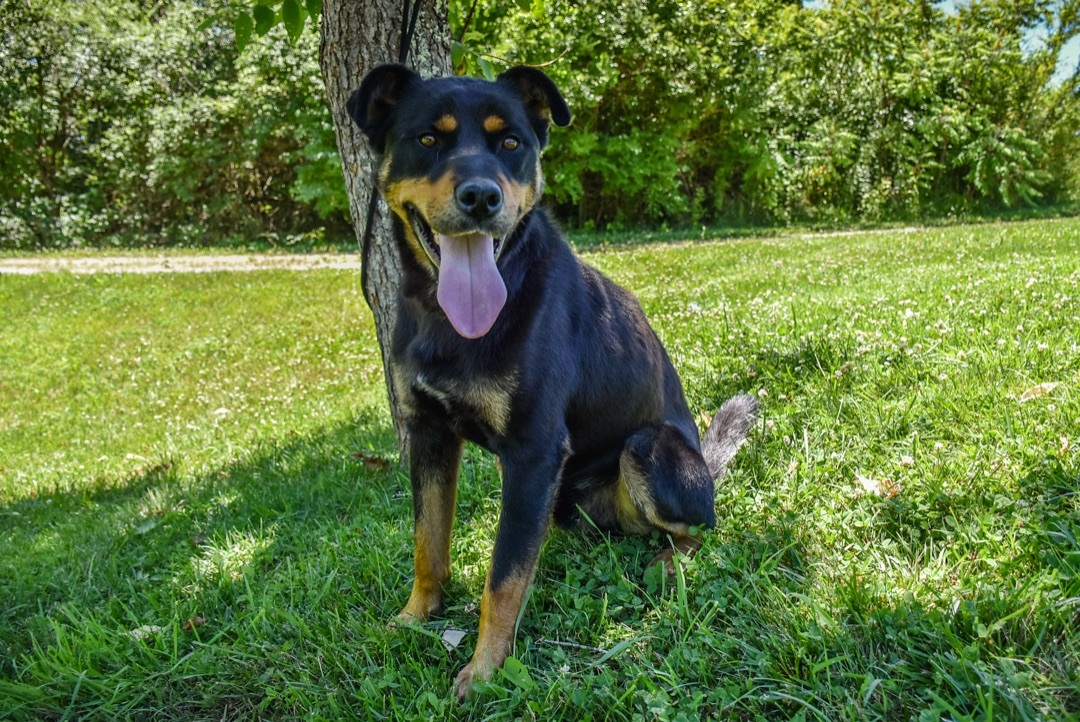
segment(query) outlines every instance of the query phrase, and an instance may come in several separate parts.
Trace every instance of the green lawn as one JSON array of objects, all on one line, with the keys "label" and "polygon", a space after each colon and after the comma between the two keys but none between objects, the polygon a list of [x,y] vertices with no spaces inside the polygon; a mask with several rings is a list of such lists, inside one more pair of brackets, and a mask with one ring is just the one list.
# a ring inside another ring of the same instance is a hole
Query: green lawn
[{"label": "green lawn", "polygon": [[[683,377],[691,407],[710,413],[731,393],[752,392],[762,399],[762,419],[717,495],[718,527],[681,577],[667,584],[642,572],[662,539],[550,536],[508,669],[459,709],[450,696],[453,674],[469,659],[475,633],[448,651],[438,638],[444,625],[473,631],[499,504],[498,474],[490,456],[470,448],[463,467],[446,618],[423,629],[389,630],[387,622],[406,600],[411,576],[411,500],[396,461],[374,333],[353,272],[329,271],[150,276],[0,276],[0,714],[19,719],[519,719],[1068,719],[1080,703],[1080,220],[1063,220],[840,236],[647,245],[589,252],[587,259],[638,294]],[[369,468],[362,454],[390,460],[387,468]]]}]

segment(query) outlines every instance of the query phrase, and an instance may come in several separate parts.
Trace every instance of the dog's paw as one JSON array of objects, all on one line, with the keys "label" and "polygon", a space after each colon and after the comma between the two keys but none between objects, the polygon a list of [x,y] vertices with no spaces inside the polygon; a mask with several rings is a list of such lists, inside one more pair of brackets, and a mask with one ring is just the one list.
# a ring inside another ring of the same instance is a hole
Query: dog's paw
[{"label": "dog's paw", "polygon": [[394,629],[411,626],[425,620],[415,616],[406,610],[403,610],[388,622],[387,625],[390,629]]},{"label": "dog's paw", "polygon": [[464,700],[475,683],[489,681],[494,671],[494,667],[492,666],[478,664],[473,658],[457,676],[454,685],[455,695],[459,702],[465,701]]},{"label": "dog's paw", "polygon": [[662,566],[664,574],[668,576],[674,576],[675,572],[675,566],[676,562],[674,550],[669,548],[662,550],[654,556],[650,562],[646,566],[646,571],[650,570],[658,565]]},{"label": "dog's paw", "polygon": [[412,626],[426,621],[435,615],[432,613],[425,613],[421,611],[415,611],[408,606],[404,609],[388,622],[388,627],[394,629]]},{"label": "dog's paw", "polygon": [[393,620],[392,624],[407,625],[426,621],[441,613],[443,607],[441,594],[425,594],[419,593],[414,590],[404,608]]}]

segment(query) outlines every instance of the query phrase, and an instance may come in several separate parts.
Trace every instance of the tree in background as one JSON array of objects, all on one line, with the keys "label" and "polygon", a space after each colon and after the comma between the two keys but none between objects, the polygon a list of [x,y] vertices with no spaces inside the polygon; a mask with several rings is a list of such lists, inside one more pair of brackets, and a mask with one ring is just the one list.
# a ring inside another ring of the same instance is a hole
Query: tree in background
[{"label": "tree in background", "polygon": [[347,102],[367,72],[382,63],[407,62],[425,75],[447,75],[450,69],[450,50],[446,5],[436,0],[304,0],[258,0],[253,6],[240,8],[234,17],[233,29],[240,49],[247,45],[253,29],[262,35],[280,22],[293,42],[303,36],[308,19],[313,27],[321,15],[320,67],[337,142],[353,229],[362,249],[363,292],[373,315],[384,368],[392,417],[402,458],[407,459],[408,440],[394,375],[389,365],[389,351],[396,317],[402,265],[392,238],[391,220],[384,203],[377,203],[375,175],[376,160],[370,146],[347,112]]},{"label": "tree in background", "polygon": [[[412,2],[402,4],[402,0],[325,0],[322,9],[320,63],[341,156],[352,222],[357,238],[362,239],[368,220],[369,203],[374,193],[374,158],[368,143],[347,113],[346,102],[367,71],[383,63],[399,61],[402,48],[403,28],[403,8],[411,10]],[[403,459],[407,448],[406,432],[388,356],[397,310],[397,301],[401,270],[396,243],[392,240],[389,214],[384,204],[380,203],[365,256],[365,296],[372,311],[381,350],[394,424]],[[415,30],[410,39],[409,63],[424,75],[447,75],[450,69],[449,34],[445,4],[434,0],[414,0],[418,4]]]}]

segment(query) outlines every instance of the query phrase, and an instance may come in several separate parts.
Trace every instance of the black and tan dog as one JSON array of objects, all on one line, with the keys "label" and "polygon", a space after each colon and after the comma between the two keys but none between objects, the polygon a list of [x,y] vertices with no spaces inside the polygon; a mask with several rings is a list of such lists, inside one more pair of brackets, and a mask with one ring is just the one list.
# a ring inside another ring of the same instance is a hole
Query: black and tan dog
[{"label": "black and tan dog", "polygon": [[404,274],[392,350],[392,368],[407,418],[415,523],[415,581],[399,620],[422,620],[440,612],[450,571],[449,547],[462,446],[467,439],[496,454],[503,474],[502,505],[493,557],[480,606],[479,637],[473,658],[457,678],[456,691],[462,697],[474,680],[488,679],[511,650],[515,624],[551,519],[566,528],[587,524],[608,530],[639,534],[658,530],[684,552],[698,548],[691,528],[714,525],[714,482],[744,439],[756,411],[755,399],[740,395],[723,404],[701,442],[676,372],[633,296],[578,260],[544,211],[535,207],[544,186],[539,161],[551,123],[567,126],[571,114],[553,82],[538,69],[511,68],[494,82],[468,78],[423,79],[402,65],[375,68],[349,100],[348,110],[379,154],[378,186],[392,211]]}]

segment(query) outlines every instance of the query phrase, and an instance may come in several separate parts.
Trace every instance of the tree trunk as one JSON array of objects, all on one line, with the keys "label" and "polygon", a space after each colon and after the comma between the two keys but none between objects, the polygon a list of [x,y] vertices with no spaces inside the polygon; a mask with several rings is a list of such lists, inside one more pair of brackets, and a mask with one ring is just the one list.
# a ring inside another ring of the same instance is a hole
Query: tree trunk
[{"label": "tree trunk", "polygon": [[[337,138],[350,205],[350,215],[358,240],[363,236],[374,179],[374,158],[366,139],[346,112],[346,101],[368,71],[381,63],[398,62],[403,26],[403,0],[324,0],[321,21],[320,65]],[[389,366],[389,350],[396,317],[396,305],[402,268],[392,236],[389,212],[381,199],[374,220],[363,292],[371,308],[381,351],[391,411],[403,462],[407,456],[407,440],[399,398]],[[420,6],[407,63],[425,77],[450,75],[451,70],[450,35],[446,0],[415,0]]]}]

